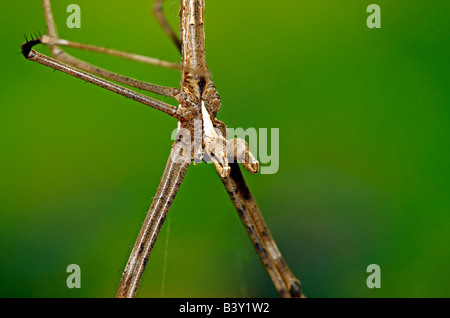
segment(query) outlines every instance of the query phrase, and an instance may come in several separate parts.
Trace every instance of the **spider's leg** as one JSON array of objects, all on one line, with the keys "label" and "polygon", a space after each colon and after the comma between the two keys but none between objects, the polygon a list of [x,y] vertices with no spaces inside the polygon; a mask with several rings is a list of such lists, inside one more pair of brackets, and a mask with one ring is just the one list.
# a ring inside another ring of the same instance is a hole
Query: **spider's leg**
[{"label": "spider's leg", "polygon": [[178,139],[174,144],[169,158],[165,168],[163,176],[146,218],[145,219],[137,239],[130,256],[119,286],[116,297],[121,298],[131,298],[135,296],[139,284],[144,270],[169,209],[178,191],[183,180],[191,160],[191,154],[190,147],[184,147],[183,142]]},{"label": "spider's leg", "polygon": [[158,21],[161,25],[166,33],[177,47],[181,54],[181,43],[179,38],[169,24],[164,15],[163,10],[163,0],[155,0],[154,6],[153,7],[153,11]]},{"label": "spider's leg", "polygon": [[87,50],[93,51],[126,58],[140,62],[171,68],[180,69],[180,64],[169,62],[145,56],[129,53],[101,47],[64,40],[59,38],[56,29],[56,27],[51,9],[50,0],[42,0],[47,30],[47,38],[43,39],[41,43],[48,44],[54,57],[56,57],[63,50],[58,46],[67,46]]},{"label": "spider's leg", "polygon": [[40,40],[36,39],[28,42],[22,45],[22,53],[27,59],[52,68],[81,79],[85,81],[101,87],[146,105],[164,112],[180,120],[183,119],[181,112],[178,112],[178,108],[174,106],[149,97],[119,85],[78,69],[42,54],[32,49],[33,45],[38,44]]},{"label": "spider's leg", "polygon": [[229,177],[225,179],[221,178],[224,185],[261,259],[274,285],[281,297],[304,297],[301,291],[300,283],[292,273],[283,258],[277,246],[270,233],[258,207],[247,185],[237,162],[230,164],[231,172]]},{"label": "spider's leg", "polygon": [[146,56],[102,47],[88,44],[71,41],[59,38],[56,38],[49,35],[41,36],[42,43],[51,46],[65,46],[85,50],[102,53],[105,54],[124,58],[135,61],[158,66],[180,70],[181,68],[180,64]]},{"label": "spider's leg", "polygon": [[180,91],[176,88],[165,87],[133,79],[98,67],[70,55],[60,48],[60,46],[68,46],[81,49],[99,52],[150,64],[158,65],[173,68],[181,68],[178,64],[138,55],[114,50],[65,40],[58,38],[58,36],[50,4],[50,0],[43,0],[43,6],[47,29],[47,35],[40,36],[38,39],[40,43],[48,45],[53,57],[58,60],[69,65],[80,69],[116,82],[152,92],[158,94],[169,97],[178,98]]}]

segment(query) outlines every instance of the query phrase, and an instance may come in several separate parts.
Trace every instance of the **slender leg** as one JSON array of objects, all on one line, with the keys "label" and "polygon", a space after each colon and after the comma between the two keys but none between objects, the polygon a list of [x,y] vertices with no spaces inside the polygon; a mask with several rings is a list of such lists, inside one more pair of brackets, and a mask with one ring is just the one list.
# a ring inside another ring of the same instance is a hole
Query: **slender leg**
[{"label": "slender leg", "polygon": [[237,163],[232,163],[230,176],[226,179],[222,180],[233,203],[263,263],[274,285],[281,297],[289,298],[290,297],[304,297],[301,291],[300,283],[294,276],[285,262],[281,254],[268,229],[256,203],[246,184],[239,166]]},{"label": "slender leg", "polygon": [[178,108],[174,106],[149,97],[103,79],[63,63],[57,60],[44,55],[32,49],[32,46],[39,43],[39,39],[34,39],[22,45],[22,53],[27,59],[63,72],[116,93],[146,105],[164,112],[180,120],[183,118],[178,112]]},{"label": "slender leg", "polygon": [[125,58],[131,60],[148,64],[170,68],[180,70],[181,68],[180,64],[141,55],[126,52],[107,48],[76,42],[63,39],[59,38],[55,38],[49,35],[44,35],[41,39],[42,43],[50,46],[54,45],[61,46],[65,46],[85,50],[102,53],[109,55]]},{"label": "slender leg", "polygon": [[[57,38],[58,36],[56,29],[56,27],[51,9],[50,2],[50,0],[42,0],[42,4],[47,28],[48,35],[52,37]],[[57,55],[58,51],[60,50],[58,46],[53,44],[50,45],[50,49],[51,51],[53,56]]]},{"label": "slender leg", "polygon": [[125,270],[122,277],[116,296],[118,298],[134,298],[143,273],[166,216],[183,180],[190,163],[190,152],[188,160],[183,157],[182,150],[177,145],[178,141],[176,141],[173,147],[162,178],[156,194],[144,222],[132,251]]},{"label": "slender leg", "polygon": [[163,0],[155,0],[153,11],[157,19],[163,28],[164,30],[174,43],[180,52],[181,54],[181,43],[179,38],[175,33],[168,23],[164,15],[162,7],[163,7]]},{"label": "slender leg", "polygon": [[141,81],[131,78],[115,73],[109,71],[98,67],[76,58],[70,55],[63,51],[61,51],[55,58],[67,64],[80,69],[105,78],[119,83],[141,89],[161,95],[178,99],[179,93],[179,89],[175,88],[161,86]]},{"label": "slender leg", "polygon": [[43,0],[43,5],[48,34],[39,38],[41,44],[48,44],[54,58],[69,65],[116,82],[148,91],[165,96],[178,99],[180,91],[176,88],[171,88],[147,83],[118,74],[109,71],[98,67],[76,58],[70,55],[61,49],[60,45],[70,46],[82,49],[100,52],[107,54],[118,56],[152,64],[157,64],[174,68],[180,68],[176,64],[164,61],[153,59],[146,57],[90,45],[67,41],[58,38],[49,0]]}]

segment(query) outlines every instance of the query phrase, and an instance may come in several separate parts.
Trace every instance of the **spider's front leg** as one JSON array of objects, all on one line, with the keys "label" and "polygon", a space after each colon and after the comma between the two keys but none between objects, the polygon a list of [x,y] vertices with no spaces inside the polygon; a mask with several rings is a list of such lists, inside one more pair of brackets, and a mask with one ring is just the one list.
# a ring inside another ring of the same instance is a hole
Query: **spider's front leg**
[{"label": "spider's front leg", "polygon": [[109,55],[116,56],[144,63],[176,69],[180,69],[180,64],[169,62],[149,57],[96,46],[92,45],[69,41],[59,38],[56,29],[56,27],[51,8],[50,0],[42,0],[45,19],[47,27],[47,34],[40,36],[36,39],[42,44],[49,46],[53,58],[68,65],[115,82],[141,89],[161,95],[178,99],[180,91],[176,88],[166,87],[145,82],[138,80],[119,74],[115,73],[88,63],[73,56],[64,51],[61,46],[71,47],[90,51],[103,53]]}]

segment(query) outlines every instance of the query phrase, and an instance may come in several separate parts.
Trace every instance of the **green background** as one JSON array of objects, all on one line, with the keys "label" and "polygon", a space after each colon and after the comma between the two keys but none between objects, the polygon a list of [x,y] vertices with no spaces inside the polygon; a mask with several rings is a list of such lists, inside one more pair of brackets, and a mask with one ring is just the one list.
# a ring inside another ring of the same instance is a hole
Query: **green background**
[{"label": "green background", "polygon": [[[280,128],[280,169],[273,175],[243,173],[282,252],[309,297],[450,297],[449,210],[450,206],[449,167],[449,1],[377,1],[381,8],[381,30],[366,27],[368,1],[327,1],[206,0],[206,59],[223,102],[218,117],[230,127]],[[40,1],[8,1],[2,4],[0,27],[2,31],[0,133],[0,297],[113,297],[131,249],[159,182],[172,142],[170,134],[177,124],[173,118],[115,94],[24,59],[19,53],[25,32],[46,31]],[[278,297],[212,165],[200,164],[190,168],[167,219],[143,277],[137,297]],[[179,54],[151,13],[151,1],[56,1],[52,5],[61,38],[109,47],[178,62]],[[180,73],[99,54],[67,49],[70,53],[104,68],[156,84],[179,87]],[[74,2],[81,6],[81,29],[66,28],[66,6]],[[81,289],[66,288],[66,266],[77,263],[81,268]],[[381,266],[381,289],[369,289],[366,285],[368,264]],[[165,8],[171,24],[178,30],[178,1],[168,1]],[[48,49],[41,46],[36,49],[48,55]]]}]

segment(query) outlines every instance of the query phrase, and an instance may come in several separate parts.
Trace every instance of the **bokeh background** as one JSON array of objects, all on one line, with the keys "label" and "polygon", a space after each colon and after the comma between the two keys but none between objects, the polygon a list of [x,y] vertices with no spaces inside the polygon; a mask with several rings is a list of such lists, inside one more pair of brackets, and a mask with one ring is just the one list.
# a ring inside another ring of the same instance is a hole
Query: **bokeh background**
[{"label": "bokeh background", "polygon": [[[247,181],[282,252],[309,297],[450,297],[449,209],[450,205],[449,132],[449,1],[377,1],[381,8],[381,29],[369,29],[366,24],[368,0],[334,1],[206,0],[206,58],[224,105],[218,116],[230,127],[280,128],[280,169],[274,175],[251,175],[244,171]],[[45,34],[45,24],[40,1],[8,1],[2,4],[0,27],[2,33],[0,131],[0,297],[113,297],[136,236],[159,183],[172,141],[169,136],[177,123],[170,117],[112,93],[24,59],[19,53],[25,35],[38,30]],[[137,297],[278,297],[212,165],[201,164],[191,167],[170,212],[143,277]],[[152,0],[118,1],[57,0],[52,2],[60,37],[174,61],[180,61],[177,51],[151,13]],[[179,87],[180,73],[94,53],[67,49],[70,53],[105,68],[156,84]],[[71,2],[81,5],[81,29],[66,28],[66,8]],[[81,268],[81,289],[66,288],[66,266],[77,263]],[[381,289],[369,289],[366,285],[368,264],[381,266]],[[178,30],[177,12],[180,2],[171,0],[164,6],[171,24]],[[38,50],[49,53],[42,45]]]}]

